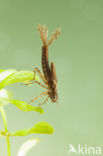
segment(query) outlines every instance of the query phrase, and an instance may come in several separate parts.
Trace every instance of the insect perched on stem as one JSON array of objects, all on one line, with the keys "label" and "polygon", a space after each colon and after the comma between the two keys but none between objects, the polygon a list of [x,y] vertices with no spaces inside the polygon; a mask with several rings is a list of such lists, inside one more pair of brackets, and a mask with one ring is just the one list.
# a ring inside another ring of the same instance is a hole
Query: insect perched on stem
[{"label": "insect perched on stem", "polygon": [[42,49],[42,65],[43,75],[38,68],[35,68],[34,71],[34,76],[37,71],[39,75],[40,76],[44,83],[43,85],[42,83],[37,81],[29,82],[28,84],[36,83],[40,85],[41,86],[46,89],[46,91],[41,93],[40,95],[31,100],[31,102],[33,102],[41,97],[47,96],[47,97],[43,103],[42,103],[38,105],[42,105],[44,104],[48,101],[49,97],[53,103],[54,101],[54,103],[58,101],[57,86],[57,80],[55,66],[54,62],[51,62],[51,65],[49,65],[48,54],[48,46],[50,46],[52,42],[56,39],[57,39],[61,32],[60,33],[60,29],[55,30],[51,36],[48,42],[47,41],[48,30],[46,26],[38,25],[38,31],[43,42]]}]

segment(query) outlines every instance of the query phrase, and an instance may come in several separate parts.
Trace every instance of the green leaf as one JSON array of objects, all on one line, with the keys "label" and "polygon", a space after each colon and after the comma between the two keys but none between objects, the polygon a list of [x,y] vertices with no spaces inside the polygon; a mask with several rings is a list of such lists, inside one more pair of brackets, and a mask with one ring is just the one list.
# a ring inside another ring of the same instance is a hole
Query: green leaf
[{"label": "green leaf", "polygon": [[41,140],[37,138],[32,138],[34,139],[31,139],[22,144],[18,152],[17,156],[26,156],[26,155],[28,151],[39,143],[41,142]]},{"label": "green leaf", "polygon": [[0,98],[8,98],[8,99],[13,97],[12,93],[9,91],[5,89],[1,89],[0,92]]},{"label": "green leaf", "polygon": [[54,131],[53,127],[49,124],[46,122],[41,122],[37,123],[32,129],[31,127],[31,133],[35,133],[46,134],[52,134]]},{"label": "green leaf", "polygon": [[31,111],[35,111],[40,113],[43,114],[44,112],[44,110],[40,107],[36,107],[29,104],[23,101],[12,99],[12,95],[11,92],[5,89],[1,89],[0,92],[0,106],[3,106],[9,104],[7,103],[11,103],[21,110],[27,112]]},{"label": "green leaf", "polygon": [[10,100],[12,97],[13,96],[11,92],[5,89],[1,89],[0,92],[0,106],[3,106],[8,104],[9,102],[10,104]]},{"label": "green leaf", "polygon": [[10,100],[6,98],[0,98],[0,106],[4,106],[10,103]]},{"label": "green leaf", "polygon": [[46,134],[52,134],[54,131],[53,127],[49,124],[46,122],[40,122],[38,123],[31,128],[27,129],[20,130],[10,134],[12,135],[10,136],[25,136],[33,133]]},{"label": "green leaf", "polygon": [[16,72],[18,71],[16,69],[12,69],[4,70],[1,69],[0,76],[0,82],[1,82],[7,77]]},{"label": "green leaf", "polygon": [[10,136],[26,136],[30,134],[30,129],[22,129],[24,130],[20,130],[10,134],[12,135]]},{"label": "green leaf", "polygon": [[[5,79],[4,78],[0,84],[0,89],[3,88],[8,85],[15,83],[21,82],[25,82],[30,80],[34,80],[34,72],[30,71],[16,71],[10,74],[8,75],[10,76],[6,76]],[[4,72],[3,71],[1,75],[0,73],[0,77],[2,80],[2,76],[3,72],[5,76],[5,70]],[[35,80],[39,80],[39,79],[35,74]]]},{"label": "green leaf", "polygon": [[27,112],[31,111],[35,111],[40,113],[43,114],[44,112],[42,108],[40,107],[36,107],[29,104],[23,101],[17,100],[13,100],[15,99],[9,101],[11,102],[11,103],[21,110]]},{"label": "green leaf", "polygon": [[4,69],[0,69],[0,73],[4,71]]}]

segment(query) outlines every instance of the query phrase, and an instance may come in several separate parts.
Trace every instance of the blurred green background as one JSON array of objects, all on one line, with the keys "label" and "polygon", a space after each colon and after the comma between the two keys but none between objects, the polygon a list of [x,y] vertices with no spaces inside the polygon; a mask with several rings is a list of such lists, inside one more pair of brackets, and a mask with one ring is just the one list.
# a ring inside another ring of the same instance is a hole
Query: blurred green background
[{"label": "blurred green background", "polygon": [[[41,156],[68,156],[69,144],[73,144],[76,148],[78,144],[92,146],[99,146],[103,148],[103,0],[54,0],[15,0],[0,0],[0,68],[2,69],[15,68],[19,70],[33,70],[33,68],[38,67],[41,71],[41,47],[42,43],[37,31],[37,26],[39,23],[47,25],[50,33],[56,28],[60,27],[62,31],[60,38],[53,43],[49,48],[49,60],[55,62],[58,78],[59,106],[52,104],[50,100],[47,104],[43,106],[45,113],[43,116],[35,112],[24,113],[11,105],[7,106],[6,110],[8,121],[8,126],[10,131],[15,131],[22,128],[26,128],[30,127],[39,121],[48,121],[55,129],[55,133],[52,135],[33,135],[25,137],[15,137],[11,139],[12,156],[15,156],[21,144],[29,138],[38,137],[44,141],[38,145],[29,152],[27,156],[32,156],[36,155]],[[44,90],[36,84],[30,87],[18,84],[14,84],[7,87],[6,88],[13,92],[15,100],[16,99],[28,101]],[[0,156],[6,156],[6,144],[4,138],[0,140]],[[3,129],[1,117],[0,119],[0,129]],[[69,155],[73,156],[76,154],[71,154]]]}]

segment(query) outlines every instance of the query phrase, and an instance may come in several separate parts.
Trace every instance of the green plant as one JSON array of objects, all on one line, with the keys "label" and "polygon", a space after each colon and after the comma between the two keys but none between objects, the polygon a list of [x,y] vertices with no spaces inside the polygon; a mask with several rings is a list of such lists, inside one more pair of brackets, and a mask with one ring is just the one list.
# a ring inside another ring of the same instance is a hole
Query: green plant
[{"label": "green plant", "polygon": [[[15,132],[12,132],[8,131],[7,125],[7,121],[6,114],[4,108],[4,107],[8,105],[9,103],[14,105],[15,106],[19,109],[25,112],[31,111],[35,111],[42,114],[44,113],[44,110],[40,107],[36,107],[29,104],[23,101],[17,100],[18,99],[13,99],[13,96],[11,92],[3,88],[6,87],[8,85],[15,83],[22,82],[26,82],[34,79],[34,73],[30,71],[18,71],[14,69],[5,70],[1,69],[0,72],[0,110],[2,117],[4,125],[4,130],[2,131],[0,131],[0,137],[4,137],[6,138],[7,146],[7,150],[8,156],[11,156],[10,142],[9,138],[11,137],[18,136],[24,136],[28,135],[32,133],[47,134],[52,134],[54,131],[53,127],[49,124],[46,122],[40,122],[30,128],[26,129],[19,130]],[[24,143],[21,147],[19,151],[17,156],[25,156],[28,150],[35,145],[40,142],[40,139],[36,138],[34,138]],[[39,82],[39,79],[35,74],[35,80],[38,80]]]}]

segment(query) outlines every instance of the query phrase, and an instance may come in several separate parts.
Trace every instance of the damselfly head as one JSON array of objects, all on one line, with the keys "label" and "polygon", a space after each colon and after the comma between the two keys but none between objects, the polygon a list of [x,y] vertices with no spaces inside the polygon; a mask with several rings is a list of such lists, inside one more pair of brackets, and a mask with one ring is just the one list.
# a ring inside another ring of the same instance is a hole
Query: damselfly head
[{"label": "damselfly head", "polygon": [[50,93],[50,97],[53,103],[58,102],[58,96],[57,91],[53,91],[51,92]]}]

